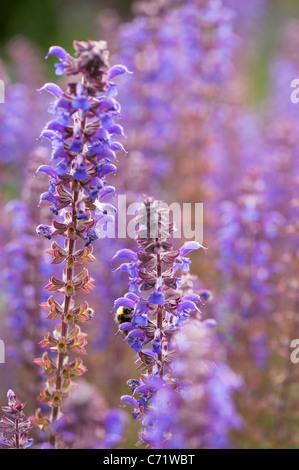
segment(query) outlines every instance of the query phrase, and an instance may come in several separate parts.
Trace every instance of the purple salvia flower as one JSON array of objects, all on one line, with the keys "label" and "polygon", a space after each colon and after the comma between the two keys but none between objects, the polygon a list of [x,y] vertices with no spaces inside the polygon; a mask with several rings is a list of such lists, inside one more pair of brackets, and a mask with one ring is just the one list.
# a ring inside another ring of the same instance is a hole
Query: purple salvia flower
[{"label": "purple salvia flower", "polygon": [[[201,174],[205,171],[206,163],[201,156],[210,152],[209,137],[219,120],[215,103],[211,98],[220,95],[222,85],[232,73],[232,54],[236,41],[232,28],[234,12],[226,6],[226,2],[209,0],[195,0],[167,1],[153,0],[149,6],[146,2],[135,3],[134,8],[135,17],[132,21],[119,27],[119,41],[120,47],[116,60],[126,63],[134,73],[134,80],[128,80],[126,89],[130,91],[119,97],[125,108],[124,115],[130,134],[127,146],[130,151],[130,166],[128,186],[131,190],[141,190],[150,193],[158,187],[160,192],[164,190],[163,179],[167,176],[169,182],[176,174],[176,165],[172,165],[171,160],[184,153],[184,163],[179,162],[185,175],[189,166],[194,170],[194,156],[196,152],[196,165]],[[193,187],[197,189],[197,173],[193,171],[188,178],[188,188],[191,180]],[[180,184],[175,186],[176,195],[184,186]],[[140,157],[144,171],[140,171]],[[188,139],[186,139],[186,129],[188,129]],[[129,108],[131,113],[125,113]],[[132,173],[137,175],[132,179]]]}]

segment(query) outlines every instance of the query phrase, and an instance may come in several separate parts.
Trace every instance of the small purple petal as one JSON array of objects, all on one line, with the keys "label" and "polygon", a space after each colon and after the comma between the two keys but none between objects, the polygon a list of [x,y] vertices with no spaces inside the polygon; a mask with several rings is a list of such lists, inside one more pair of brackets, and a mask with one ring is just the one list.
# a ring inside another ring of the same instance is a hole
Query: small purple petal
[{"label": "small purple petal", "polygon": [[7,397],[9,402],[13,397],[15,397],[15,392],[14,394],[13,390],[10,389],[7,393]]},{"label": "small purple petal", "polygon": [[125,294],[125,298],[128,298],[134,301],[134,302],[139,300],[139,297],[135,294],[130,292],[130,293]]},{"label": "small purple petal", "polygon": [[113,142],[110,146],[110,149],[114,151],[116,151],[120,150],[124,152],[124,153],[128,153],[127,152],[124,148],[121,143],[117,142]]},{"label": "small purple petal", "polygon": [[116,76],[121,75],[125,73],[133,74],[134,73],[130,71],[123,65],[118,64],[111,67],[108,72],[108,79],[111,79],[115,77]]},{"label": "small purple petal", "polygon": [[111,186],[105,186],[104,188],[100,190],[99,195],[99,199],[101,199],[107,196],[108,195],[113,194],[115,192],[115,188]]},{"label": "small purple petal", "polygon": [[133,331],[131,330],[135,329],[135,327],[132,323],[128,322],[125,322],[120,325],[119,330],[124,331]]},{"label": "small purple petal", "polygon": [[185,300],[189,300],[193,302],[200,302],[201,300],[199,295],[195,294],[190,294],[185,296],[181,299],[184,301]]},{"label": "small purple petal", "polygon": [[48,192],[46,192],[42,194],[40,198],[40,201],[44,201],[45,200],[51,202],[55,205],[59,204],[58,203],[58,201],[57,197],[52,194]]},{"label": "small purple petal", "polygon": [[184,300],[182,301],[181,301],[178,307],[178,312],[187,311],[197,311],[199,310],[194,302],[188,300]]},{"label": "small purple petal", "polygon": [[66,59],[68,55],[68,53],[62,47],[58,46],[51,46],[45,58],[48,59],[49,55],[55,55],[60,61],[64,62]]},{"label": "small purple petal", "polygon": [[208,328],[214,328],[217,324],[216,320],[214,319],[207,319],[202,322],[202,325]]},{"label": "small purple petal", "polygon": [[123,135],[121,136],[125,137],[124,131],[122,126],[118,125],[119,124],[115,124],[111,126],[108,130],[110,134]]},{"label": "small purple petal", "polygon": [[128,298],[122,297],[118,299],[114,302],[114,308],[116,308],[116,309],[121,306],[123,306],[134,309],[135,303],[134,301]]},{"label": "small purple petal", "polygon": [[55,65],[55,73],[57,76],[61,76],[65,74],[65,70],[64,65],[60,63],[53,64]]},{"label": "small purple petal", "polygon": [[24,449],[26,449],[32,446],[32,445],[34,441],[33,437],[32,439],[31,437],[29,440],[28,438],[26,445],[25,444]]},{"label": "small purple petal", "polygon": [[146,333],[138,328],[133,330],[128,334],[128,341],[131,347],[138,353],[140,352],[143,345],[146,340]]},{"label": "small purple petal", "polygon": [[183,256],[184,256],[189,252],[200,248],[201,246],[200,244],[194,241],[189,241],[191,242],[187,242],[181,247],[180,251],[180,255]]},{"label": "small purple petal", "polygon": [[38,92],[47,91],[53,94],[58,98],[60,98],[63,94],[63,92],[59,86],[53,83],[45,83],[41,88],[37,90]]},{"label": "small purple petal", "polygon": [[101,164],[97,166],[95,170],[98,174],[101,178],[102,177],[109,173],[114,173],[117,171],[117,167],[114,165],[110,163],[106,163],[108,164]]},{"label": "small purple petal", "polygon": [[133,397],[129,395],[125,395],[121,396],[121,404],[126,403],[128,403],[134,406],[134,408],[139,408],[139,404],[137,400]]}]

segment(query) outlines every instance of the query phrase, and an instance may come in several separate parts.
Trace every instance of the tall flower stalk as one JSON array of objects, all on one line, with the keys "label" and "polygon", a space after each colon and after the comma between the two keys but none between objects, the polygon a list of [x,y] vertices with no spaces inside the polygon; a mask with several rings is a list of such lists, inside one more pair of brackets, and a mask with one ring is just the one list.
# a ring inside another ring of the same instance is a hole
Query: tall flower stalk
[{"label": "tall flower stalk", "polygon": [[140,250],[137,254],[130,250],[119,250],[113,259],[128,259],[129,263],[123,263],[119,269],[128,273],[130,290],[124,297],[116,300],[115,305],[119,329],[123,334],[125,339],[138,354],[137,363],[142,372],[139,380],[131,379],[128,382],[133,394],[121,396],[122,405],[129,404],[134,406],[133,416],[143,424],[137,445],[160,449],[171,448],[224,448],[229,446],[229,433],[231,429],[239,429],[242,421],[235,408],[232,394],[241,387],[242,382],[223,361],[223,355],[216,335],[210,331],[215,325],[215,320],[210,318],[203,319],[200,309],[211,297],[211,292],[202,288],[197,278],[189,273],[190,260],[186,255],[191,251],[203,246],[194,241],[188,241],[179,249],[175,249],[168,240],[174,229],[173,223],[169,221],[169,211],[166,205],[151,198],[146,197],[135,220],[137,227],[137,240]]},{"label": "tall flower stalk", "polygon": [[8,405],[1,408],[4,414],[0,420],[0,449],[24,449],[30,447],[33,443],[33,439],[28,439],[28,432],[31,427],[31,422],[26,417],[23,410],[24,410],[26,403],[22,403],[15,395],[16,394],[10,389],[7,394],[8,401]]},{"label": "tall flower stalk", "polygon": [[[203,304],[200,294],[190,293],[186,295],[180,291],[181,281],[177,272],[188,273],[191,261],[186,255],[191,251],[202,247],[197,242],[193,241],[186,242],[180,250],[174,249],[172,245],[168,240],[173,230],[173,223],[169,221],[169,211],[164,204],[149,197],[145,197],[135,221],[138,226],[137,241],[140,249],[138,253],[128,249],[119,250],[114,257],[115,260],[128,259],[129,263],[123,263],[118,269],[129,273],[129,292],[123,297],[115,300],[116,318],[119,324],[119,331],[123,333],[125,339],[138,355],[136,363],[143,372],[139,380],[132,379],[127,382],[132,391],[132,396],[126,395],[121,397],[122,404],[128,403],[134,406],[134,417],[140,421],[146,426],[148,409],[151,401],[161,387],[168,385],[175,388],[178,384],[171,373],[170,366],[173,356],[172,337],[187,321],[190,316],[200,318],[201,314],[198,305]],[[140,445],[149,443],[140,436]]]},{"label": "tall flower stalk", "polygon": [[242,421],[234,406],[233,395],[242,385],[242,381],[223,361],[223,352],[218,341],[214,330],[210,326],[210,321],[200,321],[196,319],[191,319],[174,335],[173,344],[175,351],[175,357],[170,366],[172,374],[176,381],[176,387],[164,383],[154,396],[147,411],[140,436],[141,442],[159,449],[169,448],[198,449],[230,447],[230,441],[229,434],[231,430],[240,428]]},{"label": "tall flower stalk", "polygon": [[[57,84],[47,83],[39,91],[45,90],[56,96],[48,111],[57,117],[47,124],[41,135],[51,141],[54,166],[46,165],[40,166],[37,171],[45,173],[51,178],[46,192],[41,195],[40,201],[46,201],[52,203],[50,208],[55,217],[52,225],[39,225],[36,232],[50,240],[54,236],[59,237],[47,251],[53,258],[52,264],[66,263],[61,278],[51,277],[46,289],[55,293],[42,305],[49,313],[48,318],[58,322],[53,332],[47,332],[40,346],[49,350],[34,361],[44,369],[44,373],[48,378],[46,384],[38,399],[52,408],[50,416],[45,417],[39,409],[33,421],[45,431],[60,416],[62,404],[70,389],[73,377],[81,375],[87,371],[80,357],[71,358],[70,353],[86,354],[85,346],[87,342],[86,335],[77,324],[90,320],[93,316],[93,311],[86,301],[79,305],[74,299],[78,293],[89,293],[94,287],[90,275],[85,267],[78,273],[77,266],[94,261],[92,244],[99,236],[99,232],[106,223],[114,218],[115,209],[112,205],[101,202],[104,197],[115,192],[114,188],[106,184],[106,175],[116,172],[116,167],[113,163],[116,159],[115,151],[123,149],[122,145],[115,141],[115,136],[123,133],[122,128],[113,121],[119,115],[120,107],[116,99],[116,84],[111,81],[115,76],[128,72],[124,66],[119,65],[109,68],[107,45],[105,41],[94,41],[82,42],[74,41],[75,57],[70,56],[64,49],[58,46],[51,47],[47,56],[54,55],[60,60],[55,66],[57,75],[78,76],[80,80],[69,82],[65,93]],[[53,425],[50,428],[50,444],[54,446],[58,445]],[[56,299],[56,294],[62,295],[62,301]],[[65,239],[64,245],[60,242]]]}]

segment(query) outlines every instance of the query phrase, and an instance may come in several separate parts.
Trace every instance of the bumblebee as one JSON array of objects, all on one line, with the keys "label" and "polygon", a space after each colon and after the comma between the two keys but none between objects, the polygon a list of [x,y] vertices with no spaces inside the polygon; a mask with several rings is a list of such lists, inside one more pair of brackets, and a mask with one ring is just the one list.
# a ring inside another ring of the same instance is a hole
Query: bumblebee
[{"label": "bumblebee", "polygon": [[[132,321],[132,317],[133,309],[124,306],[120,306],[117,310],[115,314],[115,323],[119,326],[124,323],[129,322],[129,323]],[[127,336],[127,331],[123,330],[124,331],[121,331],[124,336]]]}]

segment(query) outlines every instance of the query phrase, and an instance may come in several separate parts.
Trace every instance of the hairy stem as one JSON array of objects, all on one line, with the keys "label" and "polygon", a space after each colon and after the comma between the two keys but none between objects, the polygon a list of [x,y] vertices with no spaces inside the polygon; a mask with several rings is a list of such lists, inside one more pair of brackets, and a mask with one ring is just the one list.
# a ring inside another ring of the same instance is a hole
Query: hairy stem
[{"label": "hairy stem", "polygon": [[[157,314],[157,328],[159,328],[161,332],[162,331],[163,317],[163,306],[159,305],[158,307]],[[162,278],[162,267],[161,258],[160,254],[157,254],[157,279]],[[158,353],[158,360],[161,365],[160,374],[161,377],[163,377],[163,358],[162,353]]]},{"label": "hairy stem", "polygon": [[16,434],[15,432],[16,444],[16,449],[19,449],[20,448],[19,441],[19,424],[18,419],[16,419],[15,424]]}]

